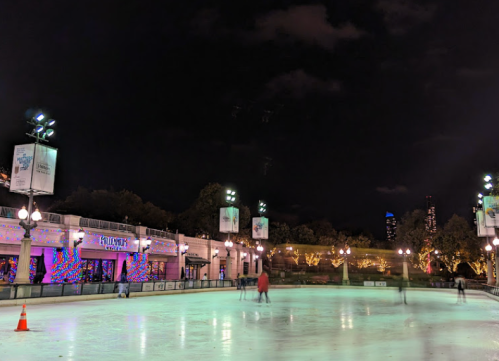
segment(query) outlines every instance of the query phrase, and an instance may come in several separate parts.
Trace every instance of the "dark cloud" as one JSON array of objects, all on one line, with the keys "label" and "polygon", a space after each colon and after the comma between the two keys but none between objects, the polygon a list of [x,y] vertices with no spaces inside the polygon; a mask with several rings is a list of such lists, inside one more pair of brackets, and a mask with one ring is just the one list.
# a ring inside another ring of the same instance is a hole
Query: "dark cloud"
[{"label": "dark cloud", "polygon": [[271,95],[276,95],[278,94],[285,95],[292,98],[298,99],[302,98],[311,93],[331,94],[339,91],[341,87],[339,82],[336,80],[324,80],[308,74],[303,69],[299,69],[291,72],[280,75],[272,79],[266,84],[267,92]]},{"label": "dark cloud", "polygon": [[412,28],[420,24],[421,23],[430,21],[433,17],[436,10],[436,6],[431,4],[429,5],[425,5],[415,1],[409,0],[381,0],[377,3],[377,7],[383,14],[385,23],[390,33],[394,35],[403,35]]},{"label": "dark cloud", "polygon": [[497,71],[493,69],[470,68],[460,68],[458,69],[457,70],[457,75],[462,78],[473,80],[480,80],[488,78],[497,74]]},{"label": "dark cloud", "polygon": [[318,46],[330,50],[334,47],[337,41],[341,39],[359,39],[364,33],[350,23],[337,27],[333,27],[328,21],[327,8],[323,5],[304,5],[290,7],[286,10],[275,10],[256,19],[256,31],[250,35],[255,40],[266,41],[270,40],[277,41],[282,41],[297,40],[305,44]]},{"label": "dark cloud", "polygon": [[377,192],[385,194],[398,194],[407,193],[408,191],[407,187],[405,186],[398,185],[393,188],[385,187],[387,186],[381,187],[377,187],[376,190]]}]

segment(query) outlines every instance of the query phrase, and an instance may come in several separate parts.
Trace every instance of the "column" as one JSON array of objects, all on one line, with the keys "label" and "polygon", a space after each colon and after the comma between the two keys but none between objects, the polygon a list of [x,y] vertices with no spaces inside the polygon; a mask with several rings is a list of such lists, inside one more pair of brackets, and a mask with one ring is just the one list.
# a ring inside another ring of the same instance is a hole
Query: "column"
[{"label": "column", "polygon": [[409,280],[408,271],[408,267],[406,258],[404,255],[403,264],[403,279],[404,281],[408,281]]},{"label": "column", "polygon": [[348,269],[348,260],[345,256],[343,266],[343,279],[342,281],[343,285],[348,285],[350,284],[349,280]]},{"label": "column", "polygon": [[263,264],[262,259],[260,256],[258,259],[258,276],[262,274],[263,268]]},{"label": "column", "polygon": [[235,272],[236,278],[238,273],[241,274],[242,274],[241,261],[241,252],[238,248],[236,254],[236,274]]}]

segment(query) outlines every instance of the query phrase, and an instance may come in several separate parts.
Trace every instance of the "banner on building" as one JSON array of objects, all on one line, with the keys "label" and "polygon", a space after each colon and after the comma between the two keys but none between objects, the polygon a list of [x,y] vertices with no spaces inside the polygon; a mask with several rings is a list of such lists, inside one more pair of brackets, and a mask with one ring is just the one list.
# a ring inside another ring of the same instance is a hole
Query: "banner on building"
[{"label": "banner on building", "polygon": [[487,228],[485,225],[485,221],[484,212],[483,210],[479,210],[477,211],[476,212],[476,217],[477,233],[478,237],[495,237],[495,229],[493,228]]},{"label": "banner on building", "polygon": [[48,195],[53,194],[57,153],[57,149],[38,144],[15,145],[12,169],[10,191],[23,194],[28,194],[31,190],[36,195]]},{"label": "banner on building", "polygon": [[269,219],[265,217],[254,217],[252,220],[252,238],[255,239],[268,239],[269,227]]},{"label": "banner on building", "polygon": [[220,209],[220,220],[219,229],[221,233],[239,233],[239,209],[234,207],[225,207]]},{"label": "banner on building", "polygon": [[495,228],[499,226],[498,217],[499,219],[499,197],[491,196],[484,197],[483,207],[484,215],[484,223],[485,227],[490,228],[490,227]]}]

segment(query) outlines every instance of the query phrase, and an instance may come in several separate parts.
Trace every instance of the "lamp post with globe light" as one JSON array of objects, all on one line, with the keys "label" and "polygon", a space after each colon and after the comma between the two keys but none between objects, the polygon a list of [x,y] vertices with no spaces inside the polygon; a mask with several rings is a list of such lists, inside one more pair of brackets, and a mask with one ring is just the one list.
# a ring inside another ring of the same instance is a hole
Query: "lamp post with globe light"
[{"label": "lamp post with globe light", "polygon": [[349,249],[348,247],[345,252],[343,249],[340,249],[339,253],[344,257],[343,268],[343,282],[342,280],[343,285],[348,285],[350,284],[348,272],[348,255],[350,255],[351,251],[350,247]]},{"label": "lamp post with globe light", "polygon": [[19,224],[25,231],[24,237],[21,242],[21,248],[19,256],[19,262],[17,268],[16,277],[13,283],[20,284],[30,284],[29,273],[29,268],[31,260],[31,230],[38,226],[37,222],[41,220],[42,218],[41,214],[38,209],[31,213],[33,205],[33,195],[31,191],[28,206],[28,210],[23,206],[21,210],[18,212],[18,216],[21,220]]},{"label": "lamp post with globe light", "polygon": [[498,237],[495,237],[493,241],[493,245],[495,246],[495,259],[496,279],[496,287],[499,287],[499,257],[498,253],[499,239]]},{"label": "lamp post with globe light", "polygon": [[495,280],[494,280],[492,263],[491,256],[492,246],[489,244],[488,243],[485,247],[485,251],[487,252],[487,283],[488,285],[492,285],[495,284]]},{"label": "lamp post with globe light", "polygon": [[258,244],[257,248],[256,248],[259,254],[256,255],[257,268],[257,272],[255,272],[259,275],[262,273],[263,269],[263,264],[261,254],[263,252],[264,248],[261,244]]},{"label": "lamp post with globe light", "polygon": [[404,281],[408,281],[409,279],[408,273],[407,256],[408,256],[412,253],[411,252],[408,248],[405,252],[401,249],[399,249],[398,252],[399,255],[403,256],[403,279]]}]

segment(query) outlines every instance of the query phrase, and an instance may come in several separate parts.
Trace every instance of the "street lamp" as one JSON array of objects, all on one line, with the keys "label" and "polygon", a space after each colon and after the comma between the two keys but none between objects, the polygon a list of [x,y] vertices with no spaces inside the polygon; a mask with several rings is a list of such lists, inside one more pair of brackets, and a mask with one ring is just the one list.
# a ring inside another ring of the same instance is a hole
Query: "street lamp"
[{"label": "street lamp", "polygon": [[[24,230],[25,228],[25,233],[24,238],[30,238],[30,231],[35,228],[37,227],[37,222],[41,220],[42,218],[41,214],[37,208],[34,213],[32,213],[30,217],[28,217],[29,213],[26,209],[24,205],[21,210],[18,212],[18,216],[21,220],[19,224]],[[35,223],[31,224],[31,219]],[[25,220],[28,219],[28,220],[26,224]]]},{"label": "street lamp", "polygon": [[348,269],[348,263],[347,258],[349,254],[350,256],[351,251],[352,250],[348,247],[345,252],[343,249],[340,249],[339,253],[344,257],[343,268],[343,285],[348,285],[350,284],[349,280]]},{"label": "street lamp", "polygon": [[493,241],[493,245],[495,246],[495,254],[496,260],[495,264],[496,272],[496,287],[499,287],[499,257],[498,253],[499,239],[498,237],[495,237]]},{"label": "street lamp", "polygon": [[228,249],[233,247],[233,242],[229,240],[226,240],[225,243],[224,242],[227,251],[227,255],[229,258],[230,254],[230,249]]},{"label": "street lamp", "polygon": [[147,246],[142,248],[142,253],[145,253],[145,251],[149,250],[151,246],[152,241],[151,237],[148,237],[145,242],[146,245]]},{"label": "street lamp", "polygon": [[409,278],[408,275],[407,256],[411,254],[411,253],[410,249],[406,249],[405,253],[402,249],[399,249],[398,252],[399,255],[403,256],[403,279],[404,281],[408,281]]},{"label": "street lamp", "polygon": [[85,232],[81,227],[78,232],[75,233],[75,234],[78,239],[74,241],[74,248],[77,248],[79,244],[81,244],[85,235]]},{"label": "street lamp", "polygon": [[216,254],[211,257],[214,258],[218,257],[219,251],[219,250],[217,247],[214,252],[216,252],[214,253]]},{"label": "street lamp", "polygon": [[245,251],[242,255],[241,261],[242,260],[244,260],[246,258],[247,254]]},{"label": "street lamp", "polygon": [[181,255],[185,255],[187,252],[189,248],[189,247],[188,243],[185,243],[184,246],[184,250],[185,251],[181,252]]}]

